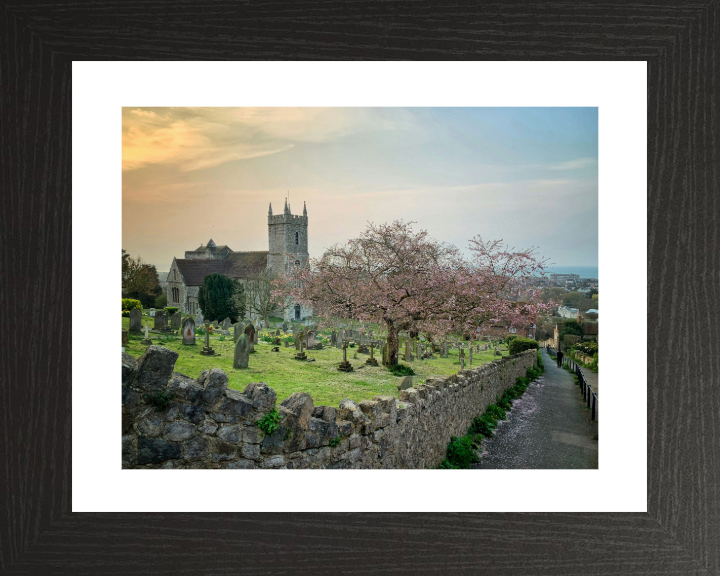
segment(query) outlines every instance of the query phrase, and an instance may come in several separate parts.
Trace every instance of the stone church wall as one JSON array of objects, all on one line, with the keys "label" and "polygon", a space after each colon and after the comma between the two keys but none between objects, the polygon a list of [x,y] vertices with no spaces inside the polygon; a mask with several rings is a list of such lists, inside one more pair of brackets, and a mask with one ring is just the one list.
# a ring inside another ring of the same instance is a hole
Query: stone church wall
[{"label": "stone church wall", "polygon": [[[172,371],[178,354],[164,347],[150,346],[139,360],[124,353],[122,357],[122,468],[427,468],[436,466],[443,460],[450,437],[463,435],[473,419],[537,362],[537,351],[531,350],[444,378],[428,379],[425,385],[402,391],[399,402],[394,396],[380,396],[357,403],[346,398],[338,407],[315,406],[310,395],[303,393],[292,394],[277,406],[281,419],[276,432],[266,436],[256,424],[276,406],[276,392],[264,383],[250,383],[242,393],[228,388],[228,376],[220,369],[205,370],[197,380]],[[172,395],[172,402],[160,412],[148,402],[168,393]]]}]

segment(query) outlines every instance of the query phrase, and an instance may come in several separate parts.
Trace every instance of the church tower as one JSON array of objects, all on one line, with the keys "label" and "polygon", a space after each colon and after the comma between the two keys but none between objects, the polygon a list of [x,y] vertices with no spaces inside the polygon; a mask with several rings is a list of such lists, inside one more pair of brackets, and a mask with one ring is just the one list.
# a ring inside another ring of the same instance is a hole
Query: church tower
[{"label": "church tower", "polygon": [[[273,215],[271,203],[268,214],[269,249],[268,260],[268,268],[277,273],[284,273],[288,266],[306,266],[309,258],[308,247],[308,221],[307,210],[304,204],[303,215],[293,215],[286,199],[283,214]],[[286,254],[290,254],[291,258],[286,258]]]}]

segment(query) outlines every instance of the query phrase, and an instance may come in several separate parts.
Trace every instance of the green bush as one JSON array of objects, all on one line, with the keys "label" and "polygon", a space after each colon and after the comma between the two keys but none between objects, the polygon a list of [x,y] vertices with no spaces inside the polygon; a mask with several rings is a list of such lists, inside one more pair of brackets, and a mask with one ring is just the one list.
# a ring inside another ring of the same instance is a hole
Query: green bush
[{"label": "green bush", "polygon": [[510,335],[506,337],[504,341],[505,341],[506,345],[510,346],[509,345],[511,341],[518,338],[518,336],[516,335]]},{"label": "green bush", "polygon": [[127,311],[129,316],[129,311],[135,308],[139,308],[142,312],[142,305],[140,301],[135,299],[126,298],[122,298],[122,312]]},{"label": "green bush", "polygon": [[389,367],[389,371],[396,376],[406,376],[415,374],[412,368],[409,366],[401,364],[397,364]]},{"label": "green bush", "polygon": [[167,304],[167,295],[168,294],[164,293],[156,297],[154,301],[154,307],[157,309],[163,309]]},{"label": "green bush", "polygon": [[166,410],[170,405],[172,401],[175,397],[175,393],[169,393],[165,391],[161,391],[154,394],[146,394],[144,397],[147,403],[154,407],[157,412],[161,412]]},{"label": "green bush", "polygon": [[165,307],[164,310],[169,317],[177,312],[178,312],[179,308],[177,307]]},{"label": "green bush", "polygon": [[539,349],[539,345],[537,341],[529,338],[524,338],[518,337],[511,341],[508,347],[509,353],[512,355],[517,354],[526,350],[531,349]]},{"label": "green bush", "polygon": [[447,454],[446,461],[450,464],[449,468],[465,469],[470,468],[472,464],[480,461],[476,453],[477,443],[473,437],[468,435],[460,438],[452,437],[447,449]]}]

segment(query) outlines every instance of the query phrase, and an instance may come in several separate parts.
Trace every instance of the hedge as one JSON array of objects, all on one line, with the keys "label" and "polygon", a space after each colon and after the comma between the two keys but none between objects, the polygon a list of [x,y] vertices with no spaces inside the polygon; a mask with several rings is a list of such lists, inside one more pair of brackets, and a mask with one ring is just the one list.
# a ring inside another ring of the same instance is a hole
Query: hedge
[{"label": "hedge", "polygon": [[539,349],[539,345],[537,341],[529,338],[519,338],[521,337],[511,340],[508,348],[511,355],[517,354],[526,350],[531,349]]},{"label": "hedge", "polygon": [[122,311],[129,311],[134,308],[138,308],[138,309],[142,310],[142,306],[140,300],[133,299],[127,298],[122,298]]}]

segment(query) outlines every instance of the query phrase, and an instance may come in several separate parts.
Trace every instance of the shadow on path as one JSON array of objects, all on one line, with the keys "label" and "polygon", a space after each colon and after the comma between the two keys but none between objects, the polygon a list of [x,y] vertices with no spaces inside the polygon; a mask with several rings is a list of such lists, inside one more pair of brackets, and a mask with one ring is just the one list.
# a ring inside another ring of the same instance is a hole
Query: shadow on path
[{"label": "shadow on path", "polygon": [[530,385],[521,399],[515,401],[506,421],[500,423],[493,438],[486,439],[482,445],[481,462],[475,465],[475,469],[597,469],[598,463],[597,422],[590,421],[590,411],[585,408],[579,389],[570,373],[557,367],[556,361],[541,349],[545,370],[543,375]]}]

